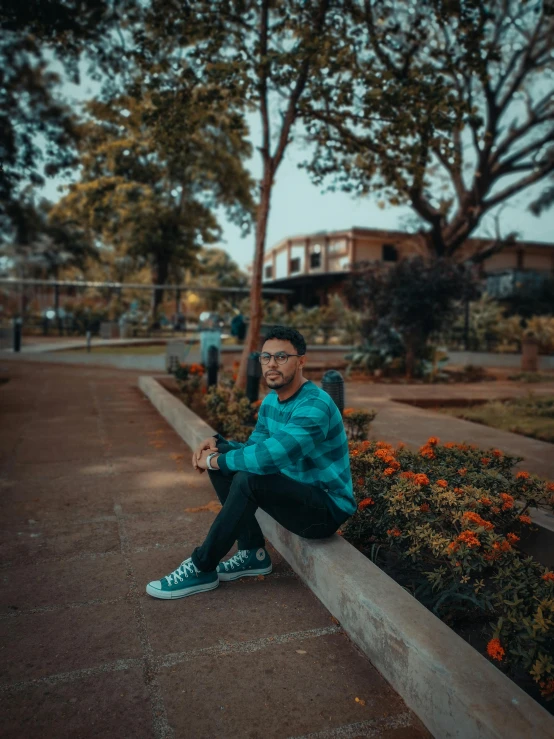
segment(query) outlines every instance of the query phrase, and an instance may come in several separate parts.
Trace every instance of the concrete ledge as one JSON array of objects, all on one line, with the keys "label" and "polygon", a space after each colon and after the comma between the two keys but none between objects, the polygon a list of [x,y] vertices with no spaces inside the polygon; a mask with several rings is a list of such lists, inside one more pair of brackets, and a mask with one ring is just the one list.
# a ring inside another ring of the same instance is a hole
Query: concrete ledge
[{"label": "concrete ledge", "polygon": [[[352,546],[338,536],[318,541],[303,539],[287,531],[260,509],[256,514],[265,535],[338,621],[351,639],[355,642],[437,739],[551,739],[554,735],[554,718],[483,657]],[[153,377],[140,377],[139,386],[158,410],[189,446],[193,447],[215,431],[166,390]]]}]

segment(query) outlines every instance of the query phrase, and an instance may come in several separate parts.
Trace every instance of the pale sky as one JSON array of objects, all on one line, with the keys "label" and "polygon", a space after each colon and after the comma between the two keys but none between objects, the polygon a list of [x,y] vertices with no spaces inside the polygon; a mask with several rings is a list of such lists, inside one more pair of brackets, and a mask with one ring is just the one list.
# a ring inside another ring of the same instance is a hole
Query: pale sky
[{"label": "pale sky", "polygon": [[[412,215],[412,210],[404,206],[380,208],[378,204],[381,198],[376,194],[362,198],[339,192],[322,192],[320,188],[313,185],[307,173],[297,167],[298,163],[307,158],[306,146],[299,133],[289,146],[276,176],[272,196],[266,245],[266,250],[281,240],[294,235],[346,229],[356,226],[369,228],[406,230],[406,219]],[[514,197],[502,211],[500,222],[502,237],[516,229],[523,240],[554,242],[554,220],[552,211],[544,213],[538,219],[526,209],[536,189]],[[220,244],[243,269],[253,261],[254,247],[254,232],[242,239],[239,229],[226,221],[222,212],[219,219],[223,232],[223,238]],[[259,117],[251,114],[248,118],[250,126],[254,153],[248,165],[254,176],[258,177],[261,171],[260,156],[257,150],[261,140]],[[88,83],[78,88],[72,84],[63,88],[67,98],[74,102],[94,96],[96,83]],[[485,218],[474,236],[494,236],[494,211]],[[52,201],[59,200],[60,194],[56,188],[61,184],[59,180],[49,182],[43,191],[45,196]]]}]

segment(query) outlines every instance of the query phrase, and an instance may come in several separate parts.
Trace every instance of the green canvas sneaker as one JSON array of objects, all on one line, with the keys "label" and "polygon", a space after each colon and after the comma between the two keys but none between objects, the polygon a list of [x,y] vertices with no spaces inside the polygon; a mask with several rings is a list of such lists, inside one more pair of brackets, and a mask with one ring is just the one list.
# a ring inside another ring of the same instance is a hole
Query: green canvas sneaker
[{"label": "green canvas sneaker", "polygon": [[208,572],[202,572],[196,568],[191,558],[188,558],[174,571],[160,580],[150,582],[146,587],[146,593],[153,597],[161,599],[175,599],[214,589],[219,586],[219,578],[216,570]]},{"label": "green canvas sneaker", "polygon": [[231,581],[246,576],[252,576],[265,575],[271,573],[272,569],[272,565],[270,557],[265,548],[257,548],[259,549],[240,550],[228,560],[220,563],[217,569],[217,574],[220,581]]}]

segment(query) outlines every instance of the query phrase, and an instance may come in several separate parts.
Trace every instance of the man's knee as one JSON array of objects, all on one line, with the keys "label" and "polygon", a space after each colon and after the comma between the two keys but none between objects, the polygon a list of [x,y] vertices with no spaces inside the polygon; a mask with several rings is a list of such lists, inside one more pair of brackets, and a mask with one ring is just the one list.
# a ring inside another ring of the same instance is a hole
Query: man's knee
[{"label": "man's knee", "polygon": [[253,499],[255,494],[255,486],[253,483],[257,476],[250,472],[240,471],[235,473],[231,488],[242,492],[244,494]]}]

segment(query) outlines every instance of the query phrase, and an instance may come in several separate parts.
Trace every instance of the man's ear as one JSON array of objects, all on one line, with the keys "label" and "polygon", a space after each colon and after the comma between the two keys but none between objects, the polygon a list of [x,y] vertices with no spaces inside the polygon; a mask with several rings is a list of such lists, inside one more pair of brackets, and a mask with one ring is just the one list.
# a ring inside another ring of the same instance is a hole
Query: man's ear
[{"label": "man's ear", "polygon": [[306,355],[301,355],[299,358],[299,364],[300,368],[303,368],[305,364],[306,360]]}]

